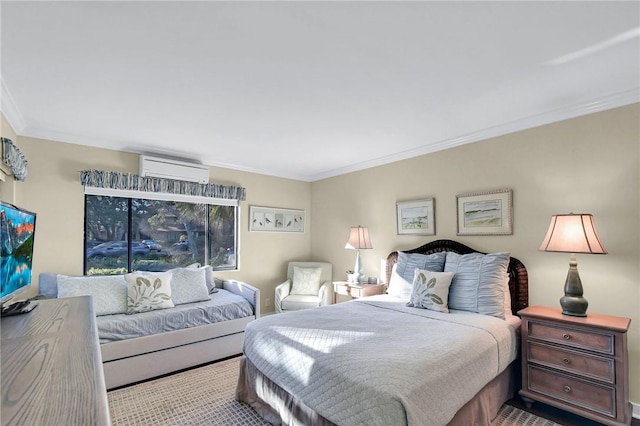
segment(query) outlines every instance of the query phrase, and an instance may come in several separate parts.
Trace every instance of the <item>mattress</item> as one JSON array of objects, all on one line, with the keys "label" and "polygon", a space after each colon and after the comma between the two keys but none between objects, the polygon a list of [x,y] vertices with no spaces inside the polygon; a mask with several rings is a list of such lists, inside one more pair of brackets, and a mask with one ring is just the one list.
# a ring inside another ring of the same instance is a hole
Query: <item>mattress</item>
[{"label": "mattress", "polygon": [[407,307],[402,303],[383,296],[356,300],[326,307],[261,318],[248,325],[245,331],[245,358],[267,378],[313,412],[335,425],[447,424],[457,412],[486,385],[503,372],[516,356],[517,349],[515,329],[502,319],[472,313],[455,311],[449,314]]},{"label": "mattress", "polygon": [[219,322],[247,317],[254,315],[253,309],[249,302],[243,297],[222,289],[220,289],[215,293],[211,295],[211,300],[193,303],[178,305],[172,308],[151,311],[129,315],[125,314],[107,315],[97,317],[97,325],[100,343],[107,343],[204,325]]}]

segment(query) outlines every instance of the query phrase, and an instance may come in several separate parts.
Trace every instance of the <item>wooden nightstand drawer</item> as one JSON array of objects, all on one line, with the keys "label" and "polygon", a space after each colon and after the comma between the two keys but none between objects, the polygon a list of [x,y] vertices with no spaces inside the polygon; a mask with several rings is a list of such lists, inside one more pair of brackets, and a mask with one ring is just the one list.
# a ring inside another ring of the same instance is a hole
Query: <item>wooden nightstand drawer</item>
[{"label": "wooden nightstand drawer", "polygon": [[381,294],[383,294],[385,288],[384,284],[353,283],[342,281],[333,282],[334,292],[334,303],[338,303],[338,295],[342,295],[349,296],[354,299],[366,297]]},{"label": "wooden nightstand drawer", "polygon": [[351,294],[352,289],[347,285],[336,285],[338,286],[334,286],[334,291],[336,294],[350,296]]},{"label": "wooden nightstand drawer", "polygon": [[536,339],[568,345],[572,347],[590,350],[610,355],[614,355],[614,336],[611,334],[602,334],[592,331],[583,331],[568,327],[536,322],[529,322],[529,336]]},{"label": "wooden nightstand drawer", "polygon": [[528,388],[530,390],[567,403],[614,418],[616,417],[616,393],[614,387],[601,386],[597,384],[583,381],[548,370],[530,365],[528,367],[528,375],[529,379]]},{"label": "wooden nightstand drawer", "polygon": [[531,306],[520,311],[522,322],[521,330],[522,340],[522,388],[519,392],[528,407],[536,400],[574,413],[610,426],[628,426],[631,421],[632,406],[629,401],[627,333],[631,320],[627,318],[591,313],[584,317],[575,317],[562,314],[562,309],[540,306]]},{"label": "wooden nightstand drawer", "polygon": [[568,372],[614,384],[615,382],[615,363],[614,359],[589,355],[534,342],[528,341],[528,361],[559,369]]}]

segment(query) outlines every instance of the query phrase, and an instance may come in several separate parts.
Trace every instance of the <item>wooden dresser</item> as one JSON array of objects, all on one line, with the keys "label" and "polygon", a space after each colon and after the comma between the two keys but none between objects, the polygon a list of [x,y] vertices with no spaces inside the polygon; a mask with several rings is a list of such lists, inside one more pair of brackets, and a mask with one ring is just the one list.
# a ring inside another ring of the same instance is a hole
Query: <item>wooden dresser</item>
[{"label": "wooden dresser", "polygon": [[2,425],[110,425],[107,397],[92,300],[89,296],[36,301],[38,305],[31,313],[1,318],[1,356],[0,366],[2,402],[0,416]]},{"label": "wooden dresser", "polygon": [[590,313],[585,318],[563,315],[560,308],[532,306],[518,312],[522,318],[522,388],[520,394],[528,405],[536,400],[608,425],[629,425],[631,421],[631,405],[629,401],[627,333],[631,319]]}]

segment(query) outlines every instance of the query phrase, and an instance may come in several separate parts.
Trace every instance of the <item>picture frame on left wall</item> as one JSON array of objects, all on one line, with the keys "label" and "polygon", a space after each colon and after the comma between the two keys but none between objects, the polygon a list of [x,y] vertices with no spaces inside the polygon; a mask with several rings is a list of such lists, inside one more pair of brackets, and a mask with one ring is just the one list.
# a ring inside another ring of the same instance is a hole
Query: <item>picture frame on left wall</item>
[{"label": "picture frame on left wall", "polygon": [[250,206],[249,217],[249,232],[285,232],[302,233],[305,229],[305,210],[277,208],[258,206]]},{"label": "picture frame on left wall", "polygon": [[419,200],[400,202],[396,202],[397,212],[397,235],[435,235],[435,198],[428,198]]}]

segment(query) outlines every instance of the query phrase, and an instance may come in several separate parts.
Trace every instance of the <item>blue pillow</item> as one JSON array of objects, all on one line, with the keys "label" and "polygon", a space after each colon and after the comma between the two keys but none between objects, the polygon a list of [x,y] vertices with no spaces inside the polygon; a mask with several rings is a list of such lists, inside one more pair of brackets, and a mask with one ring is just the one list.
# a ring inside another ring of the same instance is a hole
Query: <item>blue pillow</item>
[{"label": "blue pillow", "polygon": [[440,252],[427,255],[416,253],[410,253],[398,252],[398,258],[396,271],[402,278],[411,283],[413,282],[415,269],[428,270],[434,272],[443,272],[446,258],[446,252]]},{"label": "blue pillow", "polygon": [[451,252],[447,252],[444,272],[453,272],[454,276],[450,288],[448,305],[450,309],[469,311],[505,319],[504,296],[504,284],[511,253],[498,253],[486,254],[474,253],[463,255]]}]

